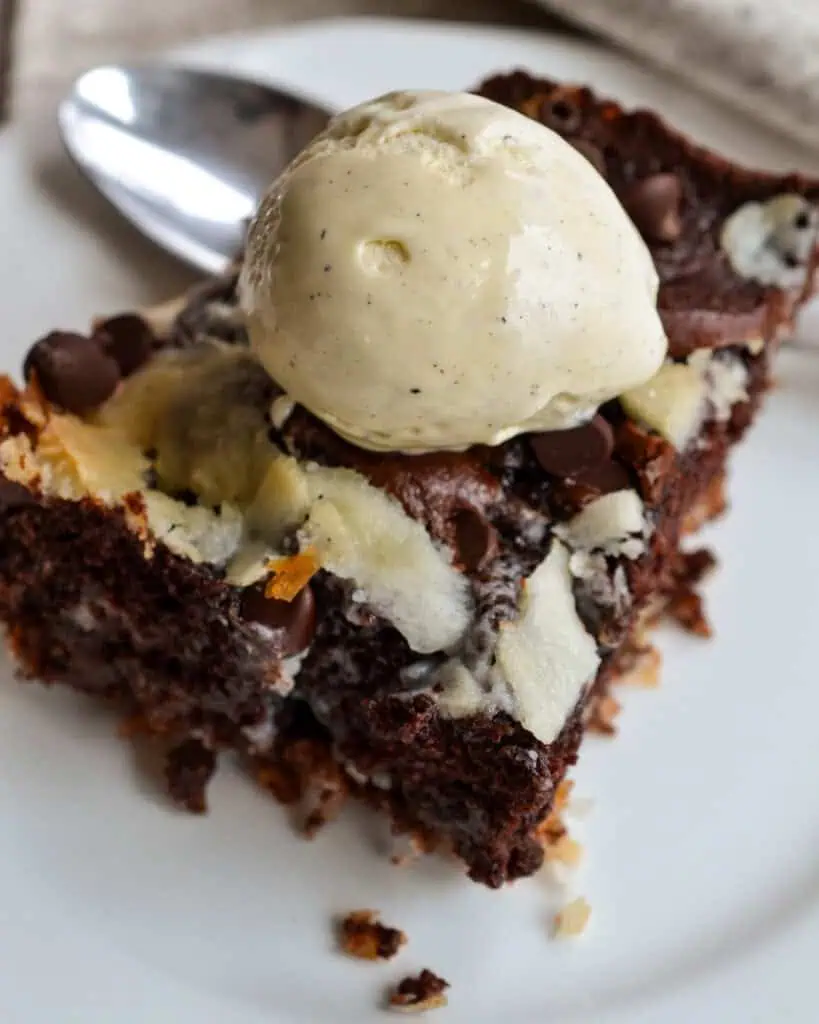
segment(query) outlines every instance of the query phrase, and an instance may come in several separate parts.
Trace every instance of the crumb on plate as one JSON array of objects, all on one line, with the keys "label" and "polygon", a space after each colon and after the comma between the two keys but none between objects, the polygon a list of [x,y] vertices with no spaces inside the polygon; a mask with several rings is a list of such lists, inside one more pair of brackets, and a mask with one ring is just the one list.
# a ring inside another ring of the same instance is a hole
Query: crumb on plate
[{"label": "crumb on plate", "polygon": [[604,695],[594,703],[592,711],[587,727],[590,732],[610,736],[616,733],[615,721],[621,709],[619,702],[612,695]]},{"label": "crumb on plate", "polygon": [[359,959],[374,960],[386,960],[394,957],[407,941],[407,935],[401,930],[381,924],[376,911],[364,909],[350,912],[341,920],[339,928],[339,944],[344,952]]},{"label": "crumb on plate", "polygon": [[448,1001],[445,992],[450,984],[430,970],[425,968],[418,974],[404,977],[390,993],[388,1003],[390,1009],[402,1012],[421,1012],[446,1006]]},{"label": "crumb on plate", "polygon": [[556,937],[565,938],[578,936],[586,929],[591,913],[591,906],[584,897],[578,897],[564,906],[554,917],[554,933]]},{"label": "crumb on plate", "polygon": [[566,833],[558,838],[546,847],[545,852],[546,860],[562,864],[570,868],[576,867],[582,858],[583,848],[581,844]]}]

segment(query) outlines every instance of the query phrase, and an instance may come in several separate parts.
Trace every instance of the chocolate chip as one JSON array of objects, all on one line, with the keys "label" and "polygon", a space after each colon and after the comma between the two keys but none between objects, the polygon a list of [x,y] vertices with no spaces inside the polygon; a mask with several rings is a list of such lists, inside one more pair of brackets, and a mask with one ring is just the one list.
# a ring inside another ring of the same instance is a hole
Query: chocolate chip
[{"label": "chocolate chip", "polygon": [[4,512],[11,509],[33,504],[35,503],[35,498],[29,490],[19,483],[0,476],[0,511]]},{"label": "chocolate chip", "polygon": [[601,150],[592,143],[585,139],[579,138],[574,138],[568,140],[575,149],[584,156],[601,175],[605,176],[606,172],[606,163],[605,158]]},{"label": "chocolate chip", "polygon": [[24,364],[24,373],[27,380],[34,374],[46,398],[67,411],[80,415],[87,413],[103,404],[115,390],[120,379],[120,371],[115,360],[104,351],[99,339],[69,332],[53,332],[37,342],[29,352]]},{"label": "chocolate chip", "polygon": [[576,485],[590,489],[601,494],[606,494],[621,490],[628,489],[632,486],[628,473],[624,467],[612,458],[595,466],[587,468],[571,476],[569,482]]},{"label": "chocolate chip", "polygon": [[128,376],[133,373],[148,360],[155,346],[155,336],[147,323],[141,316],[134,314],[124,314],[104,320],[98,324],[95,334],[101,342],[105,351],[115,360],[123,376]]},{"label": "chocolate chip", "polygon": [[620,198],[623,206],[642,235],[651,241],[664,242],[672,242],[679,238],[682,228],[680,209],[682,198],[682,186],[679,177],[672,173],[658,173],[631,184],[622,194]]},{"label": "chocolate chip", "polygon": [[552,483],[551,498],[554,508],[558,510],[561,516],[571,517],[581,510],[587,505],[605,494],[628,489],[633,487],[629,474],[619,462],[609,459],[608,461]]},{"label": "chocolate chip", "polygon": [[542,432],[530,436],[531,447],[541,467],[548,472],[559,477],[568,477],[604,462],[609,458],[613,449],[613,432],[607,421],[601,415],[596,415],[590,422],[579,427],[571,429]]},{"label": "chocolate chip", "polygon": [[290,601],[265,597],[265,580],[244,590],[242,596],[240,610],[243,617],[264,626],[277,634],[277,643],[282,657],[288,657],[304,651],[309,645],[315,632],[316,616],[315,600],[311,587],[306,586]]},{"label": "chocolate chip", "polygon": [[453,522],[457,562],[467,571],[477,571],[482,569],[497,555],[499,545],[497,533],[491,523],[474,508],[461,508],[454,517]]}]

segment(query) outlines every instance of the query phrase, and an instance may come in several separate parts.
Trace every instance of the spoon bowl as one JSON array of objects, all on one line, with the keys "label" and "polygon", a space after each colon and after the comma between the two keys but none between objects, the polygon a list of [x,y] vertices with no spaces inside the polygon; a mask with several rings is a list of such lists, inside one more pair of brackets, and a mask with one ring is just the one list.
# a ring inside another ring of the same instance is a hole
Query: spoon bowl
[{"label": "spoon bowl", "polygon": [[268,184],[329,120],[329,112],[306,101],[261,84],[213,72],[157,64],[140,66],[104,66],[88,71],[76,81],[58,109],[58,122],[63,141],[71,157],[109,201],[144,234],[188,263],[208,273],[220,273],[241,250],[248,221]]}]

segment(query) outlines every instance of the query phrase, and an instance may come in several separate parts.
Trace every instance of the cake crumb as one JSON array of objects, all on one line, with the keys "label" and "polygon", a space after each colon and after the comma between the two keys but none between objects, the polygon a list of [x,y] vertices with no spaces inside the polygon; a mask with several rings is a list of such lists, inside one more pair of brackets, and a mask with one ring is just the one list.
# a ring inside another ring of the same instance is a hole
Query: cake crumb
[{"label": "cake crumb", "polygon": [[348,790],[341,775],[336,775],[328,778],[316,780],[316,784],[309,787],[305,798],[306,806],[303,828],[304,835],[309,839],[314,838],[319,831],[329,823],[337,818],[347,800]]},{"label": "cake crumb", "polygon": [[177,806],[192,813],[201,814],[207,812],[207,788],[216,770],[217,760],[216,753],[206,742],[195,736],[189,736],[174,745],[167,751],[165,761],[165,776],[168,793]]},{"label": "cake crumb", "polygon": [[565,833],[547,846],[545,850],[545,856],[547,861],[559,863],[571,868],[577,867],[582,858],[583,848],[581,844],[566,833]]},{"label": "cake crumb", "polygon": [[696,505],[687,512],[683,519],[682,526],[683,534],[695,533],[707,523],[721,516],[727,511],[728,507],[725,485],[725,475],[724,470],[714,478],[704,494]]},{"label": "cake crumb", "polygon": [[591,906],[584,897],[577,897],[565,906],[554,916],[554,936],[560,938],[566,938],[578,936],[586,929],[591,913]]},{"label": "cake crumb", "polygon": [[616,733],[615,721],[621,709],[619,702],[609,694],[598,699],[593,705],[590,719],[587,727],[589,731],[604,735],[610,736]]},{"label": "cake crumb", "polygon": [[256,780],[282,804],[299,808],[301,819],[300,829],[308,838],[313,838],[322,827],[338,816],[348,796],[349,788],[343,771],[324,742],[311,738],[301,738],[281,744],[275,754],[253,759],[252,766]]},{"label": "cake crumb", "polygon": [[553,808],[554,812],[560,812],[568,806],[574,786],[574,781],[564,778],[558,785],[555,796]]},{"label": "cake crumb", "polygon": [[350,912],[341,920],[338,931],[339,945],[346,954],[359,959],[372,960],[388,960],[395,956],[407,940],[406,934],[401,930],[382,924],[378,918],[377,911],[363,909]]},{"label": "cake crumb", "polygon": [[567,829],[561,816],[569,804],[574,783],[570,780],[564,778],[558,785],[551,810],[547,817],[539,824],[536,830],[537,837],[543,846],[548,860],[548,851],[562,840],[567,834]]},{"label": "cake crumb", "polygon": [[393,865],[400,867],[406,867],[416,862],[426,851],[425,843],[419,835],[410,833],[393,836],[394,847],[389,859]]},{"label": "cake crumb", "polygon": [[665,612],[687,631],[699,636],[707,638],[713,634],[706,615],[702,599],[696,589],[697,585],[711,572],[716,564],[716,559],[708,549],[702,548],[689,552],[681,552],[674,567],[671,587]]},{"label": "cake crumb", "polygon": [[425,967],[418,975],[404,977],[389,994],[388,1005],[390,1009],[402,1012],[421,1012],[446,1006],[448,1001],[444,991],[449,987],[449,983]]},{"label": "cake crumb", "polygon": [[680,554],[680,566],[677,574],[679,578],[684,579],[691,585],[699,583],[712,573],[717,564],[717,558],[709,548],[700,548]]},{"label": "cake crumb", "polygon": [[561,839],[566,834],[567,830],[565,825],[558,811],[554,810],[537,826],[536,833],[537,837],[543,846],[546,851]]},{"label": "cake crumb", "polygon": [[647,638],[648,628],[641,628],[636,635],[625,641],[617,655],[615,673],[613,683],[629,685],[644,688],[657,688],[660,683],[660,676],[662,665],[662,656],[660,650]]},{"label": "cake crumb", "polygon": [[659,687],[662,664],[662,654],[655,645],[646,645],[640,652],[633,668],[625,681],[632,685],[644,688],[653,689]]},{"label": "cake crumb", "polygon": [[705,613],[702,598],[691,588],[681,587],[679,591],[672,596],[667,605],[667,613],[672,618],[684,629],[688,632],[701,637],[708,638],[712,636],[712,629]]}]

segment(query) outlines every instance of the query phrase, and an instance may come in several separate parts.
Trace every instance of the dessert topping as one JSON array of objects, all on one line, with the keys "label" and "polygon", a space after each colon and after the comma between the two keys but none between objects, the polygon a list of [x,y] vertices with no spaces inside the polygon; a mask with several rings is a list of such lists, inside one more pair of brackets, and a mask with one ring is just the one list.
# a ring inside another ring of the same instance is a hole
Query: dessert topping
[{"label": "dessert topping", "polygon": [[304,474],[311,499],[299,535],[302,545],[314,548],[324,568],[345,579],[352,580],[368,604],[403,634],[411,648],[422,655],[448,649],[460,640],[472,617],[471,591],[465,577],[451,564],[449,553],[442,551],[421,524],[409,517],[398,502],[351,470],[308,467]]},{"label": "dessert topping", "polygon": [[315,599],[310,585],[303,587],[294,598],[287,600],[267,596],[267,589],[264,583],[257,583],[245,589],[242,594],[240,610],[243,617],[276,633],[282,656],[287,657],[300,653],[308,647],[315,633],[316,617]]},{"label": "dessert topping", "polygon": [[124,314],[100,321],[95,326],[95,337],[101,340],[105,352],[115,360],[123,376],[128,376],[141,367],[149,358],[155,347],[155,337],[149,325],[141,316],[134,314]]},{"label": "dessert topping", "polygon": [[423,654],[448,649],[458,642],[471,621],[472,608],[469,583],[451,561],[451,557],[417,520],[410,518],[400,503],[354,470],[299,464],[294,458],[281,456],[272,461],[252,508],[251,520],[272,544],[295,529],[303,551],[311,549],[322,568],[353,583],[361,599],[402,633],[413,650]]},{"label": "dessert topping", "polygon": [[627,488],[631,485],[628,472],[623,465],[613,459],[610,459],[595,466],[584,469],[567,478],[567,482],[574,487],[589,491],[596,495],[605,494]]},{"label": "dessert topping", "polygon": [[804,285],[807,269],[816,246],[819,227],[819,211],[801,195],[783,194],[763,202],[749,202],[738,208],[726,221],[722,229],[721,244],[735,270],[739,275],[766,285],[782,288],[798,288]]},{"label": "dessert topping", "polygon": [[533,451],[541,467],[551,474],[562,477],[571,476],[605,462],[611,455],[613,448],[613,432],[606,420],[599,414],[587,423],[572,429],[541,432],[531,435],[530,442]]},{"label": "dessert topping", "polygon": [[35,375],[44,395],[50,402],[67,411],[79,415],[90,412],[97,408],[113,394],[120,380],[120,371],[115,359],[105,351],[99,338],[92,338],[72,332],[57,331],[49,334],[36,343],[29,352],[24,364],[24,375],[28,381]]},{"label": "dessert topping", "polygon": [[678,239],[682,230],[682,222],[680,212],[682,197],[682,187],[679,177],[672,173],[659,173],[632,183],[622,194],[621,200],[625,209],[642,235],[647,239],[654,242],[672,242]]},{"label": "dessert topping", "polygon": [[570,556],[563,544],[555,540],[547,557],[525,582],[520,604],[519,618],[502,626],[497,648],[497,664],[511,690],[519,720],[544,742],[551,742],[559,732],[587,682],[593,678],[599,664],[596,644],[577,614],[568,565]]},{"label": "dessert topping", "polygon": [[700,349],[683,362],[667,362],[650,381],[621,395],[620,401],[629,416],[651,427],[681,451],[688,445],[707,416],[723,422],[729,418],[735,405],[747,400],[747,368],[739,357],[731,353],[716,354]]},{"label": "dessert topping", "polygon": [[31,492],[23,485],[15,481],[0,476],[0,511],[4,512],[10,509],[32,504],[35,500]]},{"label": "dessert topping", "polygon": [[291,602],[307,584],[320,567],[320,563],[314,551],[308,549],[293,555],[268,560],[268,567],[272,574],[265,587],[266,597]]},{"label": "dessert topping", "polygon": [[606,494],[593,501],[567,523],[556,526],[555,531],[573,550],[600,551],[607,555],[637,558],[645,549],[645,540],[650,531],[649,525],[646,521],[643,503],[636,491],[629,489]]},{"label": "dessert topping", "polygon": [[499,548],[497,532],[489,521],[475,509],[464,507],[457,512],[453,522],[457,564],[467,571],[480,571],[497,555]]},{"label": "dessert topping", "polygon": [[524,432],[570,429],[589,419],[605,401],[649,378],[660,365],[668,347],[656,305],[658,277],[647,247],[606,181],[569,142],[524,115],[472,94],[413,92],[387,95],[338,116],[273,183],[251,227],[239,286],[253,351],[278,386],[342,437],[363,449],[396,452],[461,451],[475,444],[495,445]]}]

